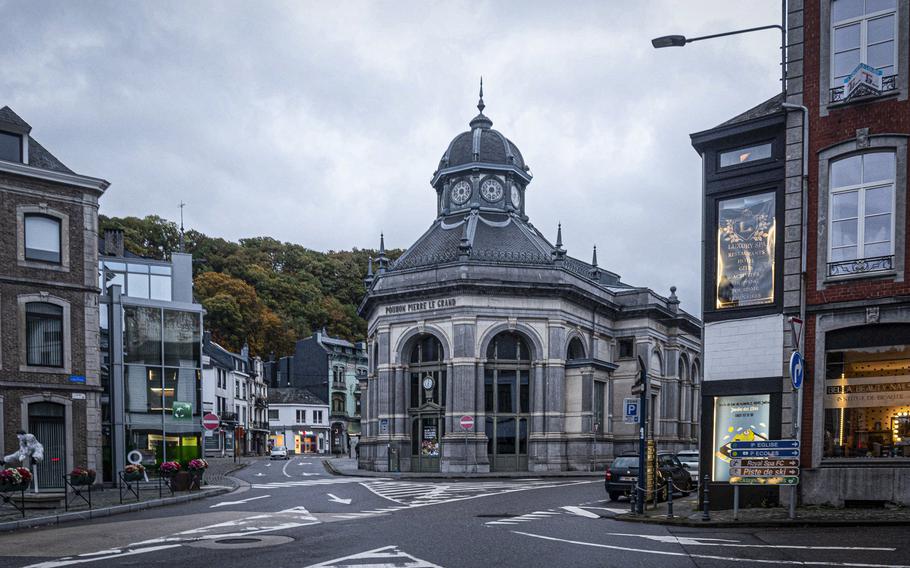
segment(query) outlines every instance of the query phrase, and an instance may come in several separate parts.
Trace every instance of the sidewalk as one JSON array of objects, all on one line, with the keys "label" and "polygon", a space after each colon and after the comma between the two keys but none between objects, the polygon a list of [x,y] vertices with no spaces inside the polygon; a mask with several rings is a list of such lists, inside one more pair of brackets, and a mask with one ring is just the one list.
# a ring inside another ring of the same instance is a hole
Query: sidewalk
[{"label": "sidewalk", "polygon": [[375,477],[401,479],[479,479],[502,478],[579,478],[598,479],[603,477],[603,472],[577,471],[540,472],[521,471],[517,472],[466,473],[412,472],[386,472],[357,469],[357,460],[352,458],[325,458],[323,463],[327,470],[334,475],[364,477]]},{"label": "sidewalk", "polygon": [[[756,508],[740,509],[738,519],[733,521],[733,510],[710,510],[710,521],[703,521],[703,512],[697,508],[697,497],[693,495],[685,498],[673,498],[674,518],[667,519],[668,503],[659,503],[656,509],[648,509],[644,515],[637,515],[630,512],[617,515],[612,518],[622,521],[696,527],[775,527],[798,526],[847,526],[870,525],[878,526],[897,525],[910,525],[910,508],[900,507],[877,509],[840,508],[816,506],[797,507],[795,519],[788,519],[788,509],[784,507]],[[614,504],[618,508],[630,508],[631,504],[625,500]]]},{"label": "sidewalk", "polygon": [[239,458],[236,463],[230,458],[207,458],[209,467],[205,474],[202,490],[186,492],[176,492],[172,495],[165,487],[160,497],[156,478],[152,478],[149,484],[142,483],[139,490],[140,500],[133,494],[125,491],[122,505],[120,501],[120,491],[117,487],[93,488],[91,497],[92,509],[80,498],[71,496],[69,511],[66,511],[61,494],[61,502],[59,507],[51,509],[26,509],[25,516],[9,504],[0,504],[0,532],[16,530],[21,528],[56,524],[73,521],[97,518],[197,500],[230,492],[237,488],[238,482],[227,475],[244,467],[257,458]]}]

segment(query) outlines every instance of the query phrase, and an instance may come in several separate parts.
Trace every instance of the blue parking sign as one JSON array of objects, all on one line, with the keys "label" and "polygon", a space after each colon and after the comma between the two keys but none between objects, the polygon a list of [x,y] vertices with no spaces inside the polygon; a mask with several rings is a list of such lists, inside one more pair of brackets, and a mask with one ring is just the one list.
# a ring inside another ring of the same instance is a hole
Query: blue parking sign
[{"label": "blue parking sign", "polygon": [[624,398],[624,423],[635,423],[639,422],[639,400],[636,398]]}]

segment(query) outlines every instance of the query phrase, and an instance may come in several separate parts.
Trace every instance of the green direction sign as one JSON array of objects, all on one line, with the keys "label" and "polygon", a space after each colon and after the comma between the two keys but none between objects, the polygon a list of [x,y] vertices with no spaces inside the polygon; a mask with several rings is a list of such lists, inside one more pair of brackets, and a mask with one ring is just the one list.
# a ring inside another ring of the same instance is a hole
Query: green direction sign
[{"label": "green direction sign", "polygon": [[799,468],[783,467],[730,467],[730,476],[747,477],[771,477],[794,476],[799,476]]},{"label": "green direction sign", "polygon": [[172,411],[174,419],[179,420],[192,420],[192,405],[187,402],[174,401],[172,407]]},{"label": "green direction sign", "polygon": [[799,481],[799,477],[793,476],[771,477],[752,477],[730,476],[729,483],[733,485],[798,485]]}]

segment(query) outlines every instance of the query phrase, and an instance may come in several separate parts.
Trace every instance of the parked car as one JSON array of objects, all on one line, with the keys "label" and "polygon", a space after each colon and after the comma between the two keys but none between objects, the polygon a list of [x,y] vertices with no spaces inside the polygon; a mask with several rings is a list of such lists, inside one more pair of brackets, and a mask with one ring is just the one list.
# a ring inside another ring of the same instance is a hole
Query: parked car
[{"label": "parked car", "polygon": [[288,460],[290,457],[286,447],[284,446],[274,446],[270,451],[270,460],[281,459]]},{"label": "parked car", "polygon": [[696,450],[686,450],[677,452],[676,456],[678,459],[689,473],[692,478],[695,485],[698,485],[700,477],[699,474],[699,452]]},{"label": "parked car", "polygon": [[[630,496],[638,479],[638,455],[625,455],[615,458],[605,473],[605,489],[611,501],[618,500],[620,496]],[[657,456],[658,464],[658,497],[666,500],[666,479],[672,479],[675,487],[679,489],[683,496],[687,496],[693,489],[693,482],[689,473],[678,459],[671,452],[659,452]]]}]

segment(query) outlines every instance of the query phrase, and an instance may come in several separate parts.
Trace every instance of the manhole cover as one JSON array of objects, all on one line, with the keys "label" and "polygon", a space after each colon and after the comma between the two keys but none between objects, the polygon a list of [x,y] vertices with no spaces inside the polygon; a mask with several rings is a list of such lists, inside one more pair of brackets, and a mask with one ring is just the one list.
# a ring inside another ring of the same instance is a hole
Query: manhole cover
[{"label": "manhole cover", "polygon": [[260,535],[262,536],[236,537],[228,537],[217,539],[202,539],[186,544],[189,546],[198,548],[227,550],[232,549],[249,549],[280,545],[293,542],[293,538],[277,535]]},{"label": "manhole cover", "polygon": [[257,543],[262,541],[258,538],[228,538],[226,539],[220,539],[215,541],[216,543],[221,544],[242,544]]}]

